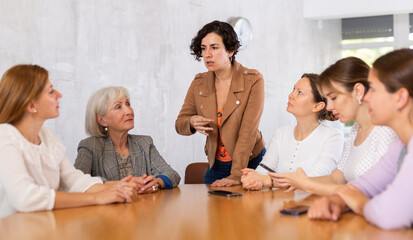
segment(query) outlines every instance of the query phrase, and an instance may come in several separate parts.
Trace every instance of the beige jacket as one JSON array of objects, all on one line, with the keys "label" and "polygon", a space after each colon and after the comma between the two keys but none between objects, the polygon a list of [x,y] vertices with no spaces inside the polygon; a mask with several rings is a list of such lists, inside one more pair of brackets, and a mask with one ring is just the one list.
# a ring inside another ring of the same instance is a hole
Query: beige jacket
[{"label": "beige jacket", "polygon": [[187,93],[184,103],[175,123],[175,127],[177,132],[182,135],[191,135],[195,133],[193,128],[191,132],[190,119],[193,115],[198,115],[216,120],[209,125],[214,129],[207,138],[205,148],[211,168],[214,164],[218,141],[218,130],[228,152],[233,160],[230,179],[239,180],[242,174],[240,170],[247,167],[249,161],[257,156],[263,149],[266,145],[258,128],[264,105],[264,83],[263,76],[256,70],[246,68],[234,60],[234,70],[231,84],[224,109],[220,128],[217,127],[217,107],[215,83],[215,76],[214,72],[210,72],[200,73],[196,75]]}]

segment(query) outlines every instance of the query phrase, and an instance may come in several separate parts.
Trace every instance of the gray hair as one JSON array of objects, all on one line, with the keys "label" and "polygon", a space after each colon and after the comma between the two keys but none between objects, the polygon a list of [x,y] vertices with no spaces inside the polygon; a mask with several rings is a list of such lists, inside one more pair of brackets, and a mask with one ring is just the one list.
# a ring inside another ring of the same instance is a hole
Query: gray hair
[{"label": "gray hair", "polygon": [[125,98],[130,99],[129,93],[127,89],[122,87],[109,86],[111,87],[106,87],[99,90],[94,93],[90,98],[88,102],[86,110],[85,125],[85,129],[87,134],[93,136],[100,137],[98,136],[106,137],[107,133],[104,129],[104,127],[99,124],[97,120],[97,116],[105,116],[107,112],[109,106],[111,106],[117,99],[121,98]]}]

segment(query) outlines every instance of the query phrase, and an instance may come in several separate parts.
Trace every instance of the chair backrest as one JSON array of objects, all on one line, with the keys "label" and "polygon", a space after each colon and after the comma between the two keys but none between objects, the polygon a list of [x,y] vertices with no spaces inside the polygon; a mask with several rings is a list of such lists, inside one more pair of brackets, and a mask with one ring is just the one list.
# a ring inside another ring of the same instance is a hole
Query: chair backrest
[{"label": "chair backrest", "polygon": [[205,162],[195,162],[197,163],[192,163],[187,166],[185,172],[185,178],[184,183],[187,184],[201,184],[203,183],[203,179],[208,168],[209,164]]}]

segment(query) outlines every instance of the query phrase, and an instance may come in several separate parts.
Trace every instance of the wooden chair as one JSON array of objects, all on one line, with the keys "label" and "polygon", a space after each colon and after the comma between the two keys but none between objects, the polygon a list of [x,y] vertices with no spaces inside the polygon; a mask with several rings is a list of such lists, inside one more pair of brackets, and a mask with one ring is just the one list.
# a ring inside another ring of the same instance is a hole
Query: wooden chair
[{"label": "wooden chair", "polygon": [[203,179],[208,168],[209,164],[205,162],[195,162],[197,163],[192,163],[187,166],[185,172],[185,177],[184,184],[201,184],[203,183]]}]

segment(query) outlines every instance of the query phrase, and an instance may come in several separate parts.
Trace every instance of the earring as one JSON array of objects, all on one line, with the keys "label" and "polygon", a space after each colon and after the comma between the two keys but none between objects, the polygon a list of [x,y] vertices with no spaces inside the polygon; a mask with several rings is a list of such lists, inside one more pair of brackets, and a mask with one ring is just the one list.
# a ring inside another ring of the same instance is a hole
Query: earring
[{"label": "earring", "polygon": [[35,113],[37,113],[37,110],[35,109],[32,111]]},{"label": "earring", "polygon": [[106,126],[104,129],[107,133],[108,129]]},{"label": "earring", "polygon": [[358,98],[358,104],[361,105],[361,100],[362,99]]}]

